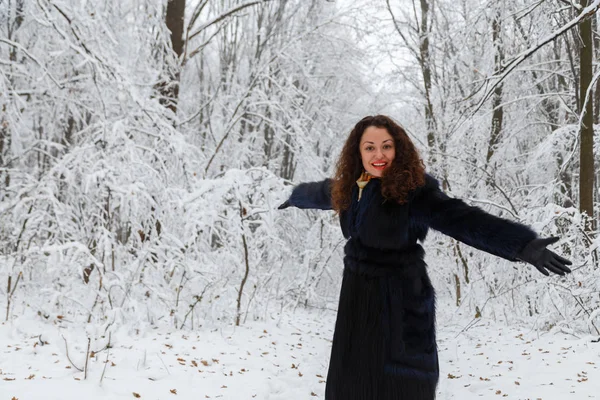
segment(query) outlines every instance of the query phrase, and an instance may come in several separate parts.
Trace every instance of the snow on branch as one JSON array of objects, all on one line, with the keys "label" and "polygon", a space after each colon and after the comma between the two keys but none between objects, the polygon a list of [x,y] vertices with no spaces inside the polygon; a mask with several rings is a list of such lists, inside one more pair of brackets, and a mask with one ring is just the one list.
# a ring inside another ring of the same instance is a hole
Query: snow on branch
[{"label": "snow on branch", "polygon": [[472,114],[473,116],[493,94],[495,89],[514,69],[544,46],[570,30],[586,19],[591,17],[597,12],[600,7],[600,0],[596,0],[587,7],[576,17],[559,29],[544,38],[534,45],[515,56],[511,60],[504,63],[499,72],[485,80],[490,81],[497,78],[496,81],[487,91]]},{"label": "snow on branch", "polygon": [[43,69],[45,73],[60,89],[64,89],[64,85],[58,82],[58,81],[39,60],[18,43],[9,40],[4,38],[0,37],[0,41],[16,48],[23,52],[24,54],[36,63]]},{"label": "snow on branch", "polygon": [[192,39],[199,34],[204,30],[209,27],[223,20],[239,11],[251,6],[261,3],[272,1],[273,0],[260,0],[248,2],[238,6],[232,8],[219,15],[208,21],[203,24],[192,33],[189,36],[187,40],[191,40]]}]

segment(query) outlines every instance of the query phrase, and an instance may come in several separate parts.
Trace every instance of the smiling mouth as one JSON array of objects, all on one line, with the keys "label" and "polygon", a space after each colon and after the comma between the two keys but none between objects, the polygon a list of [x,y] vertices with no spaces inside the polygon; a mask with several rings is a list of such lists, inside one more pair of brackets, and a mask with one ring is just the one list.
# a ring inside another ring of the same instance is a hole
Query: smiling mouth
[{"label": "smiling mouth", "polygon": [[375,169],[382,170],[386,168],[387,167],[387,163],[385,162],[381,163],[373,163],[371,164]]}]

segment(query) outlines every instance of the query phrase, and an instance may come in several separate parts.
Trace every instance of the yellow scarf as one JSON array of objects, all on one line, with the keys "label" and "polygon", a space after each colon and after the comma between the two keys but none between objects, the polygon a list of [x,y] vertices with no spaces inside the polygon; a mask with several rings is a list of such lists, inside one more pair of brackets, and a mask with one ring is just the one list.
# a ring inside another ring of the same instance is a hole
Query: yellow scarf
[{"label": "yellow scarf", "polygon": [[364,188],[373,177],[373,176],[364,171],[356,182],[359,188],[358,199],[359,202]]}]

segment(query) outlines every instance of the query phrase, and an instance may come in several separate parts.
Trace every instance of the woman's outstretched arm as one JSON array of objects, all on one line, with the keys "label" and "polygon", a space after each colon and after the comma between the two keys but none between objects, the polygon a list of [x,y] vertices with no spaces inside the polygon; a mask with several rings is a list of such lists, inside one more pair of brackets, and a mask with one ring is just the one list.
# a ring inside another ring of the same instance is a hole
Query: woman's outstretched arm
[{"label": "woman's outstretched arm", "polygon": [[332,209],[331,200],[331,179],[328,178],[322,181],[301,183],[295,186],[288,200],[277,208],[282,209],[292,206],[303,209],[315,209],[330,210]]},{"label": "woman's outstretched arm", "polygon": [[417,221],[471,246],[511,261],[525,261],[535,266],[541,273],[548,275],[546,269],[561,275],[570,271],[565,264],[572,264],[544,247],[557,240],[539,239],[537,234],[528,226],[489,214],[477,207],[471,206],[459,199],[451,198],[440,190],[438,181],[428,175],[426,184],[413,199],[413,214]]}]

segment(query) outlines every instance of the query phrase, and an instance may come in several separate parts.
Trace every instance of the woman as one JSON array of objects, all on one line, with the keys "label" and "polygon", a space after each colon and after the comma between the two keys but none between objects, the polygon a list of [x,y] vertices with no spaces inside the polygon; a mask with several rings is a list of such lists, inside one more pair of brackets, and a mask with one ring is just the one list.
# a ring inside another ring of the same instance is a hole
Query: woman
[{"label": "woman", "polygon": [[423,164],[414,146],[402,128],[385,115],[365,117],[353,128],[341,153],[334,179],[300,184],[295,187],[289,199],[278,208],[293,206],[300,208],[333,209],[339,213],[342,231],[346,239],[343,277],[326,388],[326,400],[434,400],[439,373],[434,321],[435,308],[434,291],[426,271],[423,248],[416,242],[424,240],[430,227],[469,245],[508,260],[529,262],[545,275],[551,272],[561,275],[568,273],[571,262],[546,249],[547,244],[556,242],[558,238],[541,239],[527,226],[491,215],[458,199],[453,199],[441,192],[437,180],[425,173]]}]

